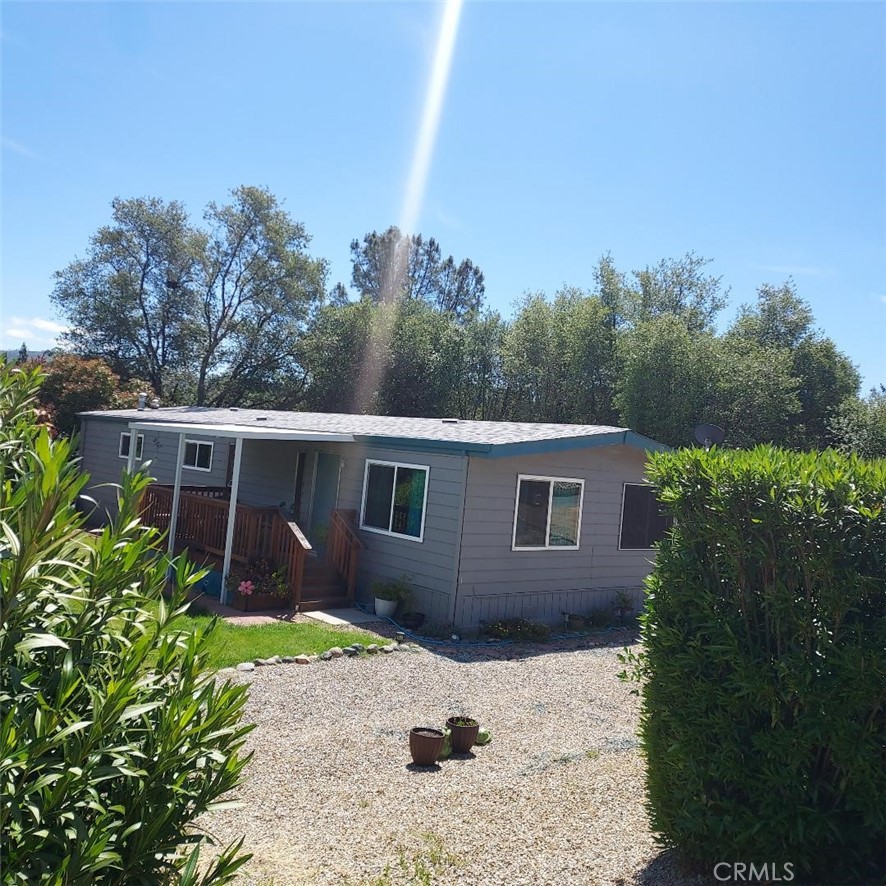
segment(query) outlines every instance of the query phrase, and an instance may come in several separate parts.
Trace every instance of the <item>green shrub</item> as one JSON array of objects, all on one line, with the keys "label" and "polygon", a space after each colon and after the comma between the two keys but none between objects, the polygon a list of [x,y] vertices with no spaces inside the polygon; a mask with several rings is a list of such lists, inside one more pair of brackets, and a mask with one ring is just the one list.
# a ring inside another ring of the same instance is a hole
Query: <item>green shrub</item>
[{"label": "green shrub", "polygon": [[497,621],[486,626],[485,633],[491,638],[521,642],[545,642],[549,639],[551,630],[548,625],[534,622],[523,618],[512,618]]},{"label": "green shrub", "polygon": [[73,507],[88,478],[80,472],[68,440],[54,440],[34,425],[33,401],[40,375],[0,369],[0,577],[2,588],[0,642],[0,832],[3,838],[3,883],[88,884],[158,883],[186,885],[228,882],[247,857],[240,852],[242,840],[223,849],[214,861],[199,858],[206,837],[191,828],[192,821],[238,784],[246,759],[239,753],[250,727],[240,724],[246,689],[215,681],[205,662],[206,629],[180,631],[175,620],[185,611],[183,592],[196,578],[180,560],[176,576],[179,589],[167,603],[162,598],[167,566],[156,554],[157,533],[138,524],[135,502],[149,480],[138,474],[123,480],[119,516],[95,538],[82,531],[83,519]]},{"label": "green shrub", "polygon": [[802,454],[762,447],[744,452],[688,450],[652,456],[649,474],[667,510],[677,519],[674,530],[661,544],[641,622],[645,652],[634,664],[633,675],[642,679],[641,739],[648,761],[648,802],[652,825],[663,845],[676,848],[709,871],[715,862],[793,863],[795,872],[818,881],[871,881],[878,876],[886,827],[886,776],[884,690],[886,654],[886,462],[867,462],[832,452]]},{"label": "green shrub", "polygon": [[395,601],[401,604],[405,607],[411,595],[411,588],[408,582],[405,578],[384,582],[379,581],[372,584],[371,591],[374,597],[381,600],[390,601]]}]

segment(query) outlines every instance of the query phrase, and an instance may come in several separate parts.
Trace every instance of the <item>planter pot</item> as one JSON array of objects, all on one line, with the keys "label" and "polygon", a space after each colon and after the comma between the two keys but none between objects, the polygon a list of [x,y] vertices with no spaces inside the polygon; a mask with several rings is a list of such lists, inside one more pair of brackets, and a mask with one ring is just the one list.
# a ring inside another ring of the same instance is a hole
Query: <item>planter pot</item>
[{"label": "planter pot", "polygon": [[[468,753],[474,744],[479,730],[479,723],[471,718],[455,717],[450,717],[446,722],[446,726],[451,732],[451,740],[452,752],[460,754]],[[456,721],[463,721],[469,725],[461,725]]]},{"label": "planter pot", "polygon": [[421,627],[425,620],[425,615],[422,613],[404,613],[399,617],[398,622],[400,626],[408,630],[413,631]]},{"label": "planter pot", "polygon": [[442,748],[444,737],[443,731],[426,727],[415,727],[410,730],[409,739],[410,752],[414,764],[418,766],[431,766],[435,764]]},{"label": "planter pot", "polygon": [[287,609],[288,607],[288,600],[280,597],[261,595],[246,595],[238,593],[234,593],[230,599],[230,603],[234,608],[244,612],[252,612]]},{"label": "planter pot", "polygon": [[383,600],[375,597],[375,614],[381,617],[391,618],[396,611],[398,603],[396,600]]}]

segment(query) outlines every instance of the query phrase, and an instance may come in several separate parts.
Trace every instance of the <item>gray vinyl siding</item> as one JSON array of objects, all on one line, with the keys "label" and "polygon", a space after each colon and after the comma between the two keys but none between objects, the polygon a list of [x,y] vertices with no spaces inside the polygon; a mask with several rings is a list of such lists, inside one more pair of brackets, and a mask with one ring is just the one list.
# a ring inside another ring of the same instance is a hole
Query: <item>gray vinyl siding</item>
[{"label": "gray vinyl siding", "polygon": [[[555,623],[564,611],[585,613],[593,609],[610,607],[618,589],[630,589],[639,603],[643,580],[651,568],[653,551],[618,551],[623,483],[643,481],[645,453],[632,447],[609,446],[500,459],[470,458],[461,550],[455,623],[463,628],[505,617],[524,617]],[[517,478],[519,474],[584,479],[584,489],[579,550],[512,551]]]},{"label": "gray vinyl siding", "polygon": [[371,601],[371,585],[373,581],[396,579],[405,575],[413,588],[412,608],[425,614],[428,622],[447,625],[453,619],[453,598],[460,541],[460,524],[463,504],[467,462],[466,457],[360,446],[348,446],[344,449],[338,507],[356,510],[359,517],[362,501],[365,464],[367,459],[427,466],[429,470],[424,536],[421,542],[359,530],[365,548],[361,553],[360,576],[360,598]]},{"label": "gray vinyl siding", "polygon": [[246,504],[264,507],[291,506],[294,498],[296,459],[300,446],[296,442],[244,439],[238,493],[238,500]]},{"label": "gray vinyl siding", "polygon": [[[120,434],[129,430],[127,421],[91,418],[83,419],[80,445],[83,470],[91,476],[85,494],[95,499],[103,509],[113,512],[116,506],[116,493],[114,489],[100,484],[119,483],[127,464],[126,458],[119,458]],[[178,432],[142,432],[144,437],[142,459],[135,462],[137,468],[149,461],[148,472],[158,483],[173,484],[175,476],[175,467],[178,449]],[[205,471],[182,468],[182,484],[187,485],[224,486],[226,482],[229,445],[232,441],[225,438],[211,438],[188,433],[187,439],[214,443],[211,470]],[[91,515],[91,522],[103,522],[104,516],[100,513]],[[91,506],[84,501],[84,510],[91,511]]]}]

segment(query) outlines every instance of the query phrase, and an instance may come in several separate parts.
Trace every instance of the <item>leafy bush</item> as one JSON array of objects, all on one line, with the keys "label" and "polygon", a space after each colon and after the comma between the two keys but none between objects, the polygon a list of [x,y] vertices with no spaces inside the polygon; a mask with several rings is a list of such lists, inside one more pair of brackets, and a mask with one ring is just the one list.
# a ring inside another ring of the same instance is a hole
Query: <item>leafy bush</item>
[{"label": "leafy bush", "polygon": [[634,661],[633,676],[643,679],[641,737],[648,760],[648,803],[653,827],[662,842],[708,868],[719,861],[792,862],[795,870],[819,881],[871,881],[877,876],[886,828],[886,782],[884,688],[886,658],[886,462],[866,462],[830,451],[816,454],[792,453],[764,447],[747,452],[689,450],[652,456],[649,474],[667,510],[676,518],[675,529],[661,544],[642,620],[645,653]]},{"label": "leafy bush", "polygon": [[379,581],[372,584],[371,590],[374,597],[381,600],[390,601],[394,601],[403,604],[404,608],[411,595],[411,589],[409,584],[404,577],[400,579],[384,582]]},{"label": "leafy bush", "polygon": [[497,621],[486,626],[485,633],[491,638],[521,642],[545,642],[549,639],[551,630],[548,625],[534,622],[523,618],[512,618]]},{"label": "leafy bush", "polygon": [[139,473],[123,480],[118,517],[97,536],[87,535],[73,503],[87,482],[71,455],[71,444],[35,427],[34,401],[40,374],[0,367],[0,574],[2,581],[2,625],[0,631],[0,827],[3,837],[4,883],[91,884],[163,883],[184,885],[228,882],[247,857],[240,852],[242,840],[224,848],[212,862],[199,856],[207,837],[194,831],[192,821],[238,784],[246,759],[239,754],[250,727],[241,723],[246,688],[215,681],[205,662],[206,629],[180,630],[177,619],[187,608],[182,594],[196,580],[182,559],[177,564],[176,591],[168,603],[162,597],[168,565],[155,549],[159,534],[137,522],[136,500],[149,481]]}]

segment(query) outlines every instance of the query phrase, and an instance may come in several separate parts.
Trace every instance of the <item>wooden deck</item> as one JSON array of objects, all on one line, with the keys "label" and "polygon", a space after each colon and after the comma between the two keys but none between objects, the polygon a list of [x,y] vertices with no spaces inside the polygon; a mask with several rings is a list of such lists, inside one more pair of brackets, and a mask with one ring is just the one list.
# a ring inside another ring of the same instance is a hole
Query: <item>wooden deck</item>
[{"label": "wooden deck", "polygon": [[[359,551],[364,547],[353,527],[356,512],[340,510],[332,511],[327,539],[325,562],[319,559],[299,527],[278,508],[263,508],[237,503],[231,557],[232,562],[246,565],[260,559],[268,559],[277,567],[285,568],[290,591],[290,608],[294,611],[307,611],[331,607],[346,607],[352,604],[355,597]],[[224,556],[230,500],[228,487],[204,487],[188,486],[180,488],[178,515],[175,527],[175,545],[177,550],[187,548],[221,560]],[[140,507],[143,522],[167,532],[171,523],[173,486],[154,484],[146,489]]]}]

